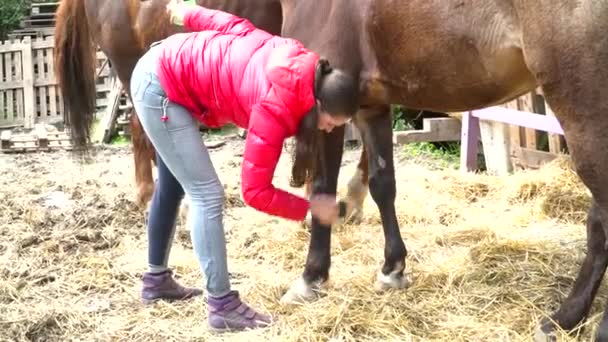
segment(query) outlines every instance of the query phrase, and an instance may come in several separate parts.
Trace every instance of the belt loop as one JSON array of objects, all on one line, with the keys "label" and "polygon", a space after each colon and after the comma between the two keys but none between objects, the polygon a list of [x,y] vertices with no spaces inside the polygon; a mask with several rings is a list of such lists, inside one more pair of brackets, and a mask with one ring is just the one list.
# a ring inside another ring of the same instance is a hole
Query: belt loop
[{"label": "belt loop", "polygon": [[163,114],[161,117],[161,121],[166,122],[168,119],[167,112],[166,114],[168,103],[168,98],[165,97],[163,100],[162,106],[162,110]]}]

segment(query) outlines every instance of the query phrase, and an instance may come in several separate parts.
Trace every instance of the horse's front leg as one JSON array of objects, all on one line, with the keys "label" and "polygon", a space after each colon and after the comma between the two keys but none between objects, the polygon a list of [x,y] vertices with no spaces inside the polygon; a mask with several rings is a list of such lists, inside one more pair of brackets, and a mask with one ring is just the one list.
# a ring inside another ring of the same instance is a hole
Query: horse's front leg
[{"label": "horse's front leg", "polygon": [[369,179],[369,191],[379,210],[383,227],[385,242],[384,256],[385,260],[382,268],[378,273],[375,288],[378,292],[393,288],[403,289],[408,285],[408,281],[404,274],[407,251],[401,236],[397,219],[395,206],[396,190],[395,172],[393,154],[392,122],[389,106],[379,106],[365,109],[359,113],[357,123],[367,147]]},{"label": "horse's front leg", "polygon": [[[301,277],[295,281],[285,295],[281,298],[281,303],[286,304],[298,303],[315,299],[320,286],[329,279],[330,257],[331,226],[321,225],[319,221],[313,218],[312,222],[310,243],[304,271]],[[333,129],[332,134],[325,134],[324,144],[325,168],[325,172],[319,169],[312,183],[312,193],[337,194],[337,184],[343,149],[344,127]]]}]

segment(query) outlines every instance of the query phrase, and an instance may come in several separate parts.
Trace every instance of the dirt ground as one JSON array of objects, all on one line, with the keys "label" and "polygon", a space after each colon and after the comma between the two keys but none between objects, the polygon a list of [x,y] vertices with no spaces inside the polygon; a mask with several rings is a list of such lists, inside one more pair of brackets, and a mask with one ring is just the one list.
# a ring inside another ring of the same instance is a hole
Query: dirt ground
[{"label": "dirt ground", "polygon": [[[0,341],[205,341],[209,340],[244,341],[376,341],[527,341],[540,317],[553,311],[569,293],[585,251],[584,217],[590,197],[564,161],[557,162],[540,171],[521,172],[501,178],[484,175],[461,175],[457,170],[443,168],[423,157],[412,159],[399,147],[395,147],[398,185],[397,206],[399,222],[409,252],[407,270],[414,282],[409,289],[378,294],[371,287],[383,259],[384,242],[378,211],[370,196],[366,202],[364,219],[359,223],[335,227],[333,235],[331,281],[323,298],[304,306],[282,307],[278,301],[303,269],[308,245],[308,232],[299,224],[275,218],[246,207],[240,199],[239,180],[243,141],[235,137],[211,154],[228,196],[225,219],[232,284],[252,306],[271,313],[278,321],[269,329],[216,336],[206,331],[206,305],[202,298],[176,303],[159,302],[146,308],[139,301],[140,278],[147,265],[144,213],[134,205],[133,168],[129,146],[98,148],[92,162],[80,164],[65,152],[0,155]],[[202,287],[204,282],[190,244],[189,232],[180,223],[169,263],[183,284]],[[360,152],[355,149],[346,152],[340,179],[341,194],[354,171]],[[588,321],[590,325],[580,332],[584,341],[594,332],[607,296],[603,287]],[[274,184],[287,188],[291,157],[285,154],[280,161]]]}]

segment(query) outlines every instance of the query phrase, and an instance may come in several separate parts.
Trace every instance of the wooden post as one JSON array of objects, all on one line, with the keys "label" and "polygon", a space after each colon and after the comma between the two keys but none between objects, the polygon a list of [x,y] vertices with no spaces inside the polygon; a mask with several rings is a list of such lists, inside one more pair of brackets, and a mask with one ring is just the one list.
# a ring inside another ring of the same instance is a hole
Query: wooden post
[{"label": "wooden post", "polygon": [[[534,102],[534,97],[536,93],[535,92],[531,92],[518,98],[518,110],[528,112],[535,113]],[[525,147],[531,149],[537,149],[537,130],[529,128],[525,128]]]},{"label": "wooden post", "polygon": [[46,129],[44,123],[39,123],[34,125],[38,144],[39,149],[40,148],[45,148],[45,149],[49,147],[49,141]]},{"label": "wooden post", "polygon": [[510,140],[510,127],[506,124],[500,122],[487,120],[480,120],[480,128],[486,165],[488,173],[500,176],[509,174],[512,170]]},{"label": "wooden post", "polygon": [[30,37],[25,37],[22,42],[22,47],[21,51],[23,71],[24,115],[25,115],[24,122],[25,128],[33,128],[35,123],[34,84],[32,49],[32,43]]},{"label": "wooden post", "polygon": [[[562,153],[565,147],[563,143],[562,144],[563,136],[553,133],[549,133],[548,136],[549,147],[549,151],[552,153]],[[555,117],[554,113],[548,104],[548,103],[545,102],[545,107],[546,115],[551,117]]]},{"label": "wooden post", "polygon": [[477,164],[478,144],[480,133],[480,128],[479,119],[471,114],[471,112],[467,112],[462,115],[461,140],[461,159],[460,170],[463,172],[473,171],[477,169]]}]

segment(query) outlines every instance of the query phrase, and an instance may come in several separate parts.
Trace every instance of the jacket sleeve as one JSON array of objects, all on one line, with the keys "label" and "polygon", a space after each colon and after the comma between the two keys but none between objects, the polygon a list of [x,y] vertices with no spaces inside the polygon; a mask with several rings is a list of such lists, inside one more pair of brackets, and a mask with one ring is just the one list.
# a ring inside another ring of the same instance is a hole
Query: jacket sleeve
[{"label": "jacket sleeve", "polygon": [[309,201],[301,197],[274,187],[272,183],[273,176],[282,151],[284,141],[287,135],[285,126],[272,113],[268,105],[263,103],[254,105],[251,113],[244,153],[241,178],[243,198],[246,204],[258,210],[268,214],[288,219],[299,221],[304,219],[309,209]]},{"label": "jacket sleeve", "polygon": [[200,6],[192,6],[192,8],[187,11],[184,17],[184,27],[190,31],[199,31],[212,30],[230,34],[246,34],[256,30],[261,31],[254,26],[249,20],[231,14],[223,11],[210,9]]}]

